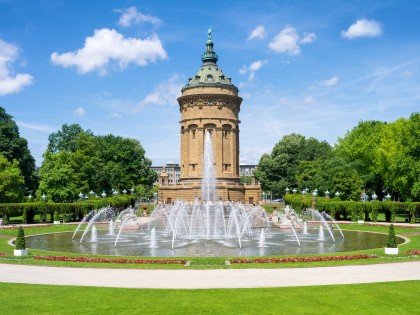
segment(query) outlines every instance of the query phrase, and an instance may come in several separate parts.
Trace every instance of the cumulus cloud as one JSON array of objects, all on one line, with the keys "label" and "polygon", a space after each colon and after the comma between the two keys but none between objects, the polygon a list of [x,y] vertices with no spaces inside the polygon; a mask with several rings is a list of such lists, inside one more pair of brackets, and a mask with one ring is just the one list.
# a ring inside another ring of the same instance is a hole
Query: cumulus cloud
[{"label": "cumulus cloud", "polygon": [[340,79],[336,76],[334,76],[329,79],[325,80],[321,82],[320,81],[320,85],[324,87],[328,87],[336,85],[338,83],[338,79]]},{"label": "cumulus cloud", "polygon": [[121,15],[117,24],[123,27],[128,27],[134,24],[150,23],[154,25],[154,26],[158,26],[161,24],[161,20],[157,17],[150,15],[144,14],[138,11],[136,7],[133,7],[135,6],[124,9],[118,9],[114,11],[121,12]]},{"label": "cumulus cloud", "polygon": [[266,30],[264,26],[260,25],[261,26],[258,26],[252,31],[247,40],[258,39],[263,39],[265,38],[267,34]]},{"label": "cumulus cloud", "polygon": [[6,42],[0,39],[0,96],[19,92],[23,87],[33,84],[33,78],[30,74],[20,73],[14,75],[14,73],[10,66],[19,56],[19,52],[18,48],[14,45]]},{"label": "cumulus cloud", "polygon": [[107,69],[109,65],[117,65],[120,70],[125,69],[130,62],[140,66],[145,66],[150,62],[154,62],[158,59],[166,59],[167,55],[160,40],[156,35],[145,39],[135,38],[126,38],[115,30],[103,28],[95,31],[93,36],[85,38],[84,47],[74,52],[68,52],[61,54],[55,52],[51,54],[51,60],[53,64],[62,66],[66,68],[74,65],[79,73],[84,74],[89,72],[96,71],[101,75],[107,75]]},{"label": "cumulus cloud", "polygon": [[249,66],[245,66],[245,64],[239,71],[239,73],[242,75],[249,74],[248,79],[248,81],[252,81],[253,80],[255,76],[255,72],[259,70],[264,64],[268,63],[268,61],[266,60],[259,60],[252,62]]},{"label": "cumulus cloud", "polygon": [[73,113],[75,116],[82,117],[85,115],[85,109],[83,107],[79,107],[73,111]]},{"label": "cumulus cloud", "polygon": [[161,83],[136,106],[135,111],[138,111],[148,105],[158,105],[162,106],[171,105],[177,105],[177,99],[181,94],[181,88],[185,85],[182,79],[179,75],[174,75],[167,80]]},{"label": "cumulus cloud", "polygon": [[286,53],[290,55],[296,55],[300,54],[301,50],[300,45],[305,44],[312,43],[316,38],[316,34],[312,33],[304,34],[303,37],[300,36],[295,28],[290,26],[287,26],[277,34],[269,44],[269,48],[276,52],[281,53]]},{"label": "cumulus cloud", "polygon": [[357,21],[349,27],[346,31],[342,31],[341,34],[342,37],[348,39],[353,39],[361,37],[376,37],[381,35],[382,33],[381,25],[377,21],[373,20],[362,19]]}]

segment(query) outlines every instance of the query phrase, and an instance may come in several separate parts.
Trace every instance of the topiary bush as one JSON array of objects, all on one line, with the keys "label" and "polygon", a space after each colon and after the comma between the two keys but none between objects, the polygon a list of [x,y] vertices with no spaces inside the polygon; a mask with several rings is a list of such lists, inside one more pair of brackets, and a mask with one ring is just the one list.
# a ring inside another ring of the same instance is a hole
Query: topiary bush
[{"label": "topiary bush", "polygon": [[390,224],[389,229],[388,237],[386,247],[391,248],[397,248],[397,241],[395,233],[393,224]]},{"label": "topiary bush", "polygon": [[18,250],[22,250],[26,249],[26,244],[25,240],[24,231],[22,227],[20,226],[18,229],[17,237],[15,243],[15,249]]}]

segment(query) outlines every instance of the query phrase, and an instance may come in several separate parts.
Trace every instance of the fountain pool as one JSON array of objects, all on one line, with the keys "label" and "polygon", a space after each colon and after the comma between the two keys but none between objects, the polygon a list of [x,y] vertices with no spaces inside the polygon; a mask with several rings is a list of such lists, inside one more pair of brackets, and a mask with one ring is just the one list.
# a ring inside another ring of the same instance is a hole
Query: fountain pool
[{"label": "fountain pool", "polygon": [[[338,231],[333,232],[337,239],[335,243],[326,234],[324,242],[319,240],[319,229],[308,227],[308,234],[303,235],[301,231],[297,231],[301,246],[297,245],[295,238],[290,229],[264,229],[264,243],[260,244],[261,229],[255,229],[251,238],[243,239],[241,249],[235,240],[217,239],[180,239],[175,243],[176,247],[172,250],[172,238],[164,238],[164,231],[159,231],[155,229],[153,233],[143,230],[131,230],[124,232],[116,246],[114,246],[116,235],[109,235],[107,224],[98,224],[96,231],[96,241],[92,242],[89,237],[80,244],[78,239],[71,240],[72,233],[56,233],[27,237],[27,247],[37,249],[73,253],[110,255],[115,256],[185,257],[192,256],[257,256],[311,254],[317,254],[350,251],[384,247],[387,238],[387,234],[372,233],[356,231],[343,231],[345,238],[343,239]],[[155,240],[151,242],[152,235],[154,234]],[[398,238],[399,243],[403,242],[402,238]]]}]

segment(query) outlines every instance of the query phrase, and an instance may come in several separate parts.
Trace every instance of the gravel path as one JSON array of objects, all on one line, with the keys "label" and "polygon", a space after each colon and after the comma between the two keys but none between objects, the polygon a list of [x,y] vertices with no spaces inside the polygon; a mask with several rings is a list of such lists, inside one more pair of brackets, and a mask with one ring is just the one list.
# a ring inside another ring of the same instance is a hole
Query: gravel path
[{"label": "gravel path", "polygon": [[345,284],[400,281],[409,280],[420,280],[420,261],[406,262],[385,264],[329,267],[274,269],[228,269],[219,270],[215,269],[203,270],[152,270],[130,269],[104,269],[80,268],[29,266],[6,264],[0,264],[0,282],[38,284],[89,286],[131,288],[193,289],[224,288],[246,288],[303,286]]}]

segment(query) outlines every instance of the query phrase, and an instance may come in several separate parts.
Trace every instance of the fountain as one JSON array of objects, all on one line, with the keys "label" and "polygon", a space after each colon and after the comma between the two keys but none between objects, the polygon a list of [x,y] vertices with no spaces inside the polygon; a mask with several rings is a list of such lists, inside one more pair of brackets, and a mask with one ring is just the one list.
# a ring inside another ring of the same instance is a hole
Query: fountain
[{"label": "fountain", "polygon": [[[201,199],[190,203],[178,199],[172,205],[162,204],[157,206],[148,218],[138,217],[135,210],[131,207],[123,210],[117,215],[115,211],[109,207],[90,212],[79,225],[73,235],[73,240],[82,225],[87,225],[79,242],[84,248],[90,244],[84,241],[85,236],[91,231],[90,243],[94,243],[93,252],[114,255],[190,256],[222,255],[227,256],[250,255],[268,255],[310,253],[318,253],[320,245],[324,252],[335,251],[343,246],[344,234],[332,218],[314,209],[307,209],[303,214],[307,220],[302,220],[294,210],[288,206],[278,209],[278,222],[272,222],[262,207],[218,200],[215,187],[216,183],[214,167],[211,133],[206,132],[204,141],[203,170],[201,193]],[[337,244],[332,225],[336,226],[342,237]],[[319,229],[308,230],[308,222]],[[328,231],[330,237],[325,237],[324,230]]]},{"label": "fountain", "polygon": [[260,234],[258,245],[258,247],[264,247],[265,245],[265,237],[264,228],[262,228]]},{"label": "fountain", "polygon": [[322,226],[319,226],[319,233],[318,240],[320,241],[324,241],[325,239],[324,231]]},{"label": "fountain", "polygon": [[95,243],[97,242],[97,231],[96,226],[93,226],[91,234],[91,237],[90,242]]},{"label": "fountain", "polygon": [[150,238],[150,243],[149,248],[157,248],[156,241],[156,231],[154,227],[151,231]]}]

